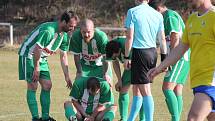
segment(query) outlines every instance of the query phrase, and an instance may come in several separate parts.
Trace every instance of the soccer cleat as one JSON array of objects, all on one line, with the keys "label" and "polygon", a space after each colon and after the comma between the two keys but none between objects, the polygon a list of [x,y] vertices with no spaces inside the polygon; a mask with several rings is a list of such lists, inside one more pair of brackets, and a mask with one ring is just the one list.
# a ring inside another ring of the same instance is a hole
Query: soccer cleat
[{"label": "soccer cleat", "polygon": [[54,118],[50,117],[49,118],[50,119],[42,120],[40,121],[56,121]]},{"label": "soccer cleat", "polygon": [[76,117],[71,117],[69,121],[78,121]]}]

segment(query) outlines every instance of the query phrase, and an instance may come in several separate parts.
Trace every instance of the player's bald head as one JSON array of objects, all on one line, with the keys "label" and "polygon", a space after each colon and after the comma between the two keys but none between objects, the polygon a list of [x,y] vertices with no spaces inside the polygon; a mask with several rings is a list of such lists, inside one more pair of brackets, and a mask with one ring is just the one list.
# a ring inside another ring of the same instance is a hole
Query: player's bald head
[{"label": "player's bald head", "polygon": [[85,19],[80,22],[80,26],[81,30],[83,28],[92,28],[90,29],[94,28],[94,24],[92,20],[90,19]]},{"label": "player's bald head", "polygon": [[94,24],[92,20],[88,19],[84,19],[84,20],[80,22],[80,27],[82,36],[85,42],[88,43],[90,42],[94,35]]}]

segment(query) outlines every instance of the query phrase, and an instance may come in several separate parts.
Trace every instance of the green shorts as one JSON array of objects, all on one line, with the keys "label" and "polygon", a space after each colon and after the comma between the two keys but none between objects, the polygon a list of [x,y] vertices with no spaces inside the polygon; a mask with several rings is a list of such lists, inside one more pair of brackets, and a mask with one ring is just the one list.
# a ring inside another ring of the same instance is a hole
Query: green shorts
[{"label": "green shorts", "polygon": [[[26,80],[28,82],[32,82],[32,78],[34,69],[33,59],[31,59],[21,56],[19,56],[19,66],[18,64],[19,70],[19,80]],[[41,59],[40,64],[40,77],[39,77],[40,79],[51,80],[48,64],[47,60],[45,59]]]},{"label": "green shorts", "polygon": [[[96,77],[103,78],[103,66],[90,66],[82,64],[81,63],[82,69],[82,76],[87,77],[92,76]],[[112,70],[110,66],[109,65],[108,71],[109,72],[107,72],[110,78],[113,79]]]},{"label": "green shorts", "polygon": [[189,72],[190,67],[189,63],[190,62],[183,59],[181,59],[174,65],[173,65],[172,69],[167,72],[164,78],[164,82],[173,82],[178,84],[182,84],[184,85],[187,79]]},{"label": "green shorts", "polygon": [[131,84],[131,70],[124,70],[122,77],[122,86],[126,86]]}]

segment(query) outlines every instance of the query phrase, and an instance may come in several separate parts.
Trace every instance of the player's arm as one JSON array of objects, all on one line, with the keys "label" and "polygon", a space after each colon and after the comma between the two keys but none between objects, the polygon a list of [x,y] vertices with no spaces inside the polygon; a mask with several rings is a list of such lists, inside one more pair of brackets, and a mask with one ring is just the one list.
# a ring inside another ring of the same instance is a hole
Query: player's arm
[{"label": "player's arm", "polygon": [[133,42],[134,28],[128,28],[126,33],[126,37],[127,39],[125,43],[125,56],[124,67],[125,69],[129,69],[130,67],[130,63],[129,59],[126,59],[129,57],[132,45]]},{"label": "player's arm", "polygon": [[170,37],[170,41],[171,39],[170,44],[171,49],[176,48],[174,47],[178,46],[180,39],[179,41],[180,36],[179,38],[179,33],[173,32],[171,32]]},{"label": "player's arm", "polygon": [[66,51],[60,51],[60,60],[62,69],[64,74],[65,80],[67,84],[67,87],[70,88],[72,87],[72,83],[69,75],[68,60],[68,56]]},{"label": "player's arm", "polygon": [[91,116],[90,116],[92,120],[96,118],[96,117],[99,113],[100,112],[104,111],[105,110],[105,106],[100,104],[98,104],[98,105],[94,110]]},{"label": "player's arm", "polygon": [[74,100],[72,100],[72,102],[77,111],[81,113],[84,117],[89,117],[85,112],[83,107],[82,107],[78,101]]},{"label": "player's arm", "polygon": [[189,45],[181,42],[182,41],[180,41],[178,46],[171,51],[169,56],[167,56],[167,58],[157,67],[150,70],[147,74],[147,75],[150,80],[154,80],[152,79],[157,75],[163,71],[161,70],[163,70],[171,65],[175,64],[184,54],[189,48]]},{"label": "player's arm", "polygon": [[121,72],[120,65],[118,60],[113,60],[113,65],[114,71],[117,77],[118,81],[121,81]]},{"label": "player's arm", "polygon": [[79,78],[82,74],[82,69],[81,65],[80,61],[81,63],[80,58],[80,54],[74,54],[74,59],[76,70],[76,78]]},{"label": "player's arm", "polygon": [[76,33],[75,31],[70,39],[70,44],[69,48],[70,52],[74,55],[74,59],[76,70],[76,79],[80,77],[82,74],[81,62],[80,64],[81,60],[80,56],[82,48],[81,47],[79,41],[81,41],[81,38],[79,37],[80,31],[76,31]]},{"label": "player's arm", "polygon": [[119,91],[120,91],[120,89],[122,86],[121,73],[120,65],[118,60],[113,60],[113,65],[114,71],[116,75],[118,81],[116,85],[115,86],[116,90]]},{"label": "player's arm", "polygon": [[33,51],[34,55],[33,53],[34,65],[34,70],[33,74],[32,79],[34,82],[39,81],[40,69],[40,62],[39,62],[41,55],[42,48],[38,45],[36,43],[34,50]]},{"label": "player's arm", "polygon": [[108,60],[107,62],[105,58],[103,62],[102,60],[103,66],[103,77],[110,85],[111,87],[112,85],[111,77],[108,75],[108,70],[110,67],[109,68],[110,64],[110,63]]}]

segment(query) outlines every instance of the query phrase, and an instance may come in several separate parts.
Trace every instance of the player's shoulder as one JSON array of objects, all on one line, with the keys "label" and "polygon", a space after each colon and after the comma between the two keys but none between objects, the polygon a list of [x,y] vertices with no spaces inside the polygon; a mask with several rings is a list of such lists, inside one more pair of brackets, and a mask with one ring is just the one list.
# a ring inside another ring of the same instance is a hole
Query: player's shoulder
[{"label": "player's shoulder", "polygon": [[44,22],[46,23],[42,23],[39,27],[41,31],[46,31],[51,33],[55,33],[57,30],[57,25],[58,27],[57,22]]},{"label": "player's shoulder", "polygon": [[94,34],[98,36],[106,36],[106,33],[98,28],[95,28],[95,33]]},{"label": "player's shoulder", "polygon": [[74,31],[72,35],[72,39],[73,39],[77,41],[80,39],[81,39],[82,35],[81,37],[81,32],[79,27],[78,29]]},{"label": "player's shoulder", "polygon": [[90,77],[81,77],[77,79],[76,79],[74,83],[75,84],[81,85],[85,83],[86,83],[89,78]]},{"label": "player's shoulder", "polygon": [[119,41],[123,40],[124,42],[126,40],[126,36],[117,36],[113,38],[112,37],[112,41]]}]

